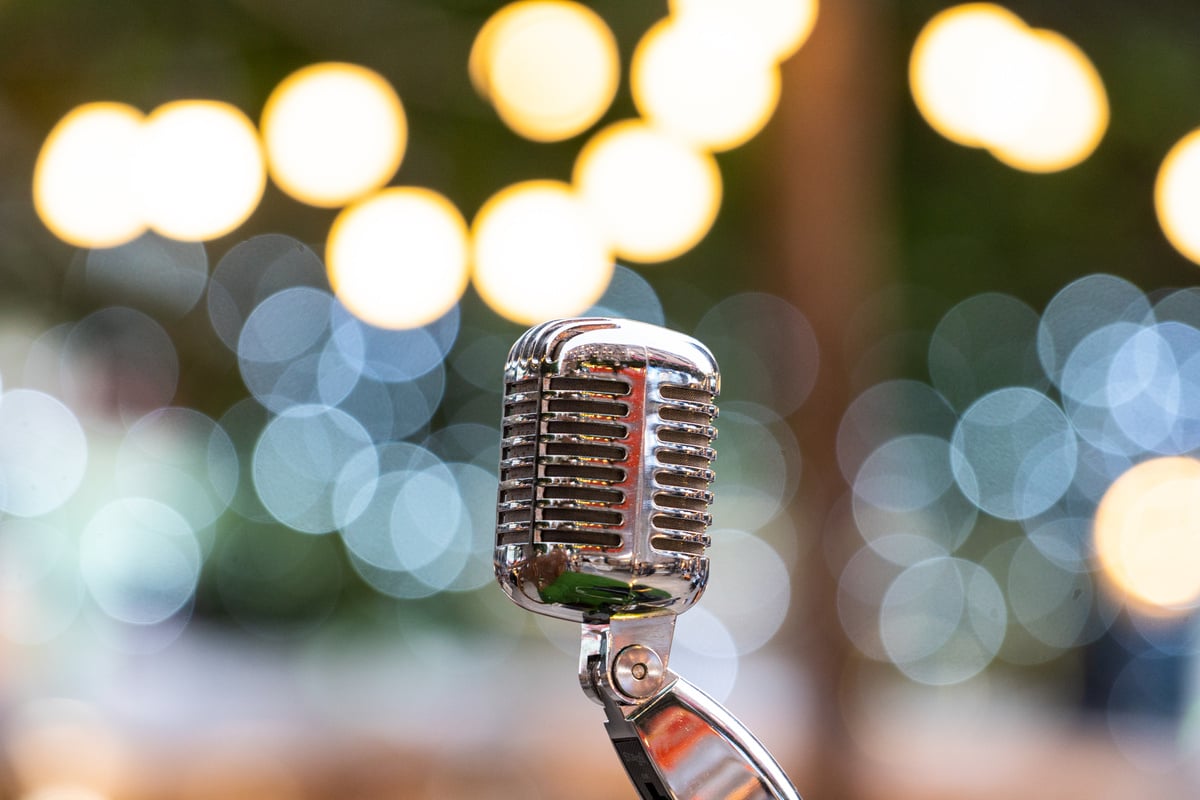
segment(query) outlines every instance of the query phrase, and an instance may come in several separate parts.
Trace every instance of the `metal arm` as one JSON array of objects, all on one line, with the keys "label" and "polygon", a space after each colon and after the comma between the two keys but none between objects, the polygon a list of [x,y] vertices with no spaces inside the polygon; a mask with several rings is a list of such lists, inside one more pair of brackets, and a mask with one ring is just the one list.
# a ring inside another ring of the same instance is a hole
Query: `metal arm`
[{"label": "metal arm", "polygon": [[604,707],[608,718],[606,728],[614,747],[642,800],[799,800],[800,795],[764,746],[721,705],[667,668],[675,614],[614,616],[607,624],[584,625],[580,676],[586,693]]}]

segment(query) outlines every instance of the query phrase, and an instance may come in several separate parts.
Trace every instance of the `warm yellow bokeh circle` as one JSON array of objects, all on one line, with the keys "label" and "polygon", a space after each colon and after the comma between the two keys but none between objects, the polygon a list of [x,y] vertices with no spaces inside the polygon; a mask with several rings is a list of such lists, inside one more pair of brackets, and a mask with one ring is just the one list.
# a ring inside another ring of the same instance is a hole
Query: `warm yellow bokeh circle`
[{"label": "warm yellow bokeh circle", "polygon": [[1119,596],[1127,600],[1135,610],[1158,615],[1181,613],[1191,610],[1200,600],[1200,478],[1200,460],[1187,457],[1164,457],[1143,462],[1129,469],[1110,486],[1099,504],[1094,523],[1094,545],[1104,577]]},{"label": "warm yellow bokeh circle", "polygon": [[326,248],[329,280],[340,301],[356,316],[380,328],[415,328],[436,320],[450,310],[460,298],[468,282],[468,247],[466,222],[457,208],[444,196],[431,190],[417,187],[388,188],[343,210],[332,225]]},{"label": "warm yellow bokeh circle", "polygon": [[914,45],[909,64],[909,82],[916,106],[929,125],[951,141],[967,146],[987,148],[999,161],[1025,171],[1042,173],[1062,170],[1082,162],[1096,149],[1110,122],[1107,95],[1097,69],[1078,46],[1056,32],[1030,28],[1008,9],[989,3],[971,3],[950,8],[934,16],[923,28]]},{"label": "warm yellow bokeh circle", "polygon": [[558,141],[574,136],[594,124],[610,106],[618,86],[620,71],[616,38],[601,17],[584,5],[562,0],[527,0],[506,5],[485,23],[472,46],[468,67],[473,84],[483,97],[490,101],[505,124],[519,135],[534,141]]},{"label": "warm yellow bokeh circle", "polygon": [[355,64],[333,62],[310,65],[288,76],[274,89],[264,108],[261,125],[271,177],[282,190],[304,203],[321,207],[342,206],[385,185],[399,168],[407,143],[407,122],[399,96],[387,80],[374,71]]},{"label": "warm yellow bokeh circle", "polygon": [[1155,207],[1159,223],[1169,242],[1183,255],[1194,262],[1200,263],[1200,128],[1191,132],[1173,146],[1164,159],[1157,175],[1154,194]]},{"label": "warm yellow bokeh circle", "polygon": [[914,44],[909,63],[909,83],[917,108],[928,123],[944,137],[965,146],[984,146],[979,134],[979,115],[988,111],[979,90],[998,69],[1002,69],[1009,53],[1020,46],[1028,28],[1020,18],[1006,9],[991,3],[969,3],[947,9],[937,14],[923,27]]},{"label": "warm yellow bokeh circle", "polygon": [[818,15],[818,0],[670,0],[671,14],[678,15],[693,13],[725,15],[748,24],[761,45],[763,54],[776,60],[785,60],[797,51],[809,37],[816,23]]},{"label": "warm yellow bokeh circle", "polygon": [[749,25],[732,18],[708,14],[689,14],[662,20],[647,32],[635,49],[630,70],[631,89],[639,114],[657,126],[707,150],[724,151],[745,143],[763,128],[777,108],[781,90],[778,63],[765,52]]},{"label": "warm yellow bokeh circle", "polygon": [[472,277],[478,293],[493,310],[512,321],[528,325],[558,317],[576,316],[598,301],[610,282],[614,268],[612,254],[595,221],[568,184],[555,181],[537,180],[510,185],[490,198],[479,211],[472,224]]},{"label": "warm yellow bokeh circle", "polygon": [[721,176],[715,159],[708,153],[639,120],[628,120],[608,126],[596,134],[581,151],[574,166],[573,183],[588,210],[595,216],[619,258],[650,264],[671,259],[691,249],[708,233],[720,207],[722,189]]},{"label": "warm yellow bokeh circle", "polygon": [[88,248],[114,247],[132,240],[146,229],[132,180],[143,116],[137,109],[122,103],[98,102],[78,106],[61,119],[51,131],[41,149],[34,169],[33,198],[36,211],[43,222],[58,238],[73,245]]},{"label": "warm yellow bokeh circle", "polygon": [[154,110],[143,122],[134,174],[142,215],[147,225],[164,236],[185,241],[201,241],[219,237],[237,228],[254,212],[264,192],[266,180],[265,165],[257,129],[242,111],[227,103],[207,100],[185,100],[168,103]]}]

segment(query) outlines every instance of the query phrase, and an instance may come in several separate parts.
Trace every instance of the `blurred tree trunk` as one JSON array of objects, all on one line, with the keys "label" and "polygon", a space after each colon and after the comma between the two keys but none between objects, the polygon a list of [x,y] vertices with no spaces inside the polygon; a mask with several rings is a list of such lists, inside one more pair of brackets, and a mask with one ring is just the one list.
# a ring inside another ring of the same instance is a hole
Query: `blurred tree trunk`
[{"label": "blurred tree trunk", "polygon": [[822,4],[812,38],[784,65],[783,95],[772,135],[774,173],[772,227],[778,269],[770,276],[776,290],[804,313],[813,326],[820,348],[820,369],[812,396],[791,421],[805,457],[804,477],[795,515],[809,546],[795,594],[801,614],[791,626],[797,662],[810,665],[814,693],[815,725],[814,752],[807,754],[811,784],[800,787],[806,797],[821,800],[852,800],[859,795],[854,780],[856,749],[846,726],[843,685],[853,653],[839,622],[836,604],[838,555],[845,551],[845,537],[856,536],[844,515],[831,514],[847,487],[838,470],[835,436],[842,416],[864,377],[860,363],[871,339],[849,329],[856,313],[888,282],[887,243],[890,233],[888,186],[897,88],[904,86],[889,48],[887,4],[873,0],[831,0]]}]

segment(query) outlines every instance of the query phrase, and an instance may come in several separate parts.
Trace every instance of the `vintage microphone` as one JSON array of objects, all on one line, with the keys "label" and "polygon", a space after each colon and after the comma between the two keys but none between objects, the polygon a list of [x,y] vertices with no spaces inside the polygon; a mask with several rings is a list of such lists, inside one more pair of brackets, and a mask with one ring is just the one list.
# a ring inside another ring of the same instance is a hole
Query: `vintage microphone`
[{"label": "vintage microphone", "polygon": [[585,693],[606,709],[606,731],[642,800],[800,800],[800,796],[767,750],[726,709],[668,669],[675,618],[699,599],[709,575],[708,557],[714,427],[719,376],[712,354],[696,340],[664,328],[621,319],[583,318],[551,321],[530,329],[513,345],[506,366],[495,569],[501,586],[514,602],[531,611],[583,623],[579,677]]}]

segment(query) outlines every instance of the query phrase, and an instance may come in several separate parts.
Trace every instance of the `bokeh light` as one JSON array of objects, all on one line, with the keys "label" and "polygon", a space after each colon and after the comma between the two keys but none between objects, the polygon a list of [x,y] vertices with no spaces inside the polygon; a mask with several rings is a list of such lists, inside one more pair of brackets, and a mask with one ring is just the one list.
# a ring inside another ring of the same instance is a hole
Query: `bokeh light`
[{"label": "bokeh light", "polygon": [[1089,334],[1110,323],[1125,322],[1142,323],[1151,311],[1150,303],[1140,289],[1126,279],[1104,274],[1091,274],[1073,281],[1058,292],[1043,311],[1038,333],[1038,355],[1046,373],[1056,385],[1062,388],[1063,371],[1070,355]]},{"label": "bokeh light", "polygon": [[[820,360],[816,336],[807,318],[793,305],[779,296],[758,292],[744,292],[724,298],[707,311],[697,325],[693,334],[712,350],[722,370],[721,400],[742,400],[765,404],[782,417],[791,414],[803,405],[815,383]],[[780,364],[789,365],[786,369],[779,369]]]},{"label": "bokeh light", "polygon": [[[585,312],[583,316],[608,316],[635,320],[661,326],[665,325],[665,315],[662,302],[653,288],[646,279],[633,270],[618,264],[614,269],[613,275],[608,287],[594,306]],[[502,353],[497,362],[502,363],[505,359]]]},{"label": "bokeh light", "polygon": [[214,330],[227,348],[236,353],[243,325],[253,310],[269,297],[285,289],[299,287],[328,288],[325,265],[307,245],[291,237],[280,234],[265,234],[253,237],[237,244],[220,259],[208,282],[207,305],[208,314]]},{"label": "bokeh light", "polygon": [[143,498],[116,499],[98,510],[84,528],[80,541],[80,570],[91,596],[102,610],[117,621],[139,625],[150,625],[164,621],[190,602],[198,580],[202,563],[202,553],[191,526],[178,512],[163,503]]},{"label": "bokeh light", "polygon": [[746,655],[764,646],[781,629],[787,614],[791,597],[791,584],[787,568],[780,556],[768,543],[744,530],[730,529],[713,529],[712,545],[707,552],[713,563],[723,565],[721,582],[713,581],[705,590],[703,606],[724,625],[733,641],[737,655]]},{"label": "bokeh light", "polygon": [[638,120],[626,120],[604,128],[584,146],[575,163],[572,182],[583,202],[598,219],[616,254],[631,261],[647,263],[669,260],[690,250],[709,232],[720,206],[722,185],[719,167],[711,155]]},{"label": "bokeh light", "polygon": [[801,469],[801,453],[795,438],[779,417],[770,409],[749,403],[730,400],[722,402],[719,428],[723,438],[713,491],[712,513],[715,526],[756,531],[782,512],[799,485]]},{"label": "bokeh light", "polygon": [[672,14],[685,15],[690,13],[725,14],[748,23],[756,38],[760,40],[764,53],[777,60],[785,60],[797,51],[809,37],[818,19],[818,0],[671,0],[670,7]]},{"label": "bokeh light", "polygon": [[1194,130],[1175,144],[1164,159],[1158,171],[1154,193],[1155,208],[1161,228],[1170,243],[1182,254],[1193,262],[1200,263],[1200,130]]},{"label": "bokeh light", "polygon": [[1105,88],[1093,64],[1077,46],[1054,31],[1030,29],[1020,18],[1004,8],[990,3],[969,3],[941,11],[926,24],[914,44],[909,66],[910,87],[917,106],[926,121],[945,137],[962,145],[988,148],[996,158],[1013,167],[1032,172],[1054,172],[1082,162],[1096,149],[1108,126],[1109,110]]},{"label": "bokeh light", "polygon": [[979,90],[988,76],[999,70],[1009,52],[1018,45],[1027,29],[1023,21],[1010,11],[990,3],[972,3],[951,7],[935,15],[924,27],[914,43],[909,65],[909,83],[918,109],[929,124],[946,138],[963,145],[983,146],[978,130],[978,110],[989,98],[979,97]]},{"label": "bokeh light", "polygon": [[135,239],[145,228],[142,211],[133,188],[132,175],[140,144],[142,113],[129,105],[105,102],[84,104],[71,111],[56,124],[43,145],[34,170],[33,190],[34,204],[41,221],[60,239],[80,247],[112,247]]},{"label": "bokeh light", "polygon": [[574,316],[599,300],[611,279],[614,266],[610,249],[584,205],[568,185],[554,181],[540,180],[515,184],[498,192],[482,206],[471,226],[473,277],[475,288],[491,308],[504,317],[523,324],[531,324],[558,317]]},{"label": "bokeh light", "polygon": [[468,282],[467,225],[458,209],[441,194],[417,187],[390,188],[345,209],[336,219],[329,235],[326,252],[330,284],[343,304],[362,320],[381,328],[413,328],[432,322],[445,314],[459,300]]},{"label": "bokeh light", "polygon": [[1133,467],[1116,480],[1102,499],[1096,512],[1094,528],[1095,551],[1109,587],[1136,610],[1159,614],[1178,614],[1194,608],[1200,598],[1200,572],[1195,568],[1200,558],[1200,461],[1190,457],[1168,457],[1148,460]]},{"label": "bokeh light", "polygon": [[145,416],[131,427],[118,449],[115,466],[115,486],[123,494],[157,501],[175,510],[197,531],[212,524],[230,504],[237,486],[239,467],[232,441],[222,428],[202,413],[193,409],[175,407],[159,409]]},{"label": "bokeh light", "polygon": [[310,65],[289,75],[273,90],[262,112],[261,125],[271,177],[283,191],[302,202],[319,207],[342,206],[384,185],[399,168],[407,143],[407,122],[399,96],[385,78],[372,70],[353,64],[335,62]]},{"label": "bokeh light", "polygon": [[16,516],[27,517],[45,514],[64,504],[78,488],[83,478],[88,458],[88,443],[78,419],[70,409],[58,400],[42,392],[26,389],[15,389],[0,395],[0,511]]},{"label": "bokeh light", "polygon": [[610,106],[618,86],[620,70],[616,39],[606,24],[594,11],[578,3],[559,0],[529,0],[507,4],[489,19],[477,35],[469,58],[469,71],[477,91],[494,105],[497,113],[508,127],[525,138],[540,142],[558,141],[574,136],[594,124]]},{"label": "bokeh light", "polygon": [[926,507],[943,494],[955,480],[950,468],[949,444],[945,439],[918,434],[897,437],[880,446],[863,463],[854,482],[855,494],[874,506],[887,511],[908,512]]},{"label": "bokeh light", "polygon": [[1020,116],[1022,124],[1003,123],[1000,131],[990,137],[990,151],[1001,162],[1028,172],[1042,173],[1060,171],[1080,163],[1094,152],[1107,130],[1110,112],[1105,87],[1095,67],[1079,47],[1058,33],[1047,30],[1032,30],[1030,36],[1034,46],[1027,66],[1023,65],[1019,84],[1008,77],[1009,91],[1018,91],[1022,94],[1020,112],[1006,111],[1008,117]]},{"label": "bokeh light", "polygon": [[958,421],[957,416],[944,397],[930,386],[914,380],[902,379],[878,384],[866,390],[851,402],[843,415],[837,434],[837,455],[839,467],[847,482],[853,484],[864,461],[878,448],[897,436],[907,434],[922,434],[949,439]]},{"label": "bokeh light", "polygon": [[316,405],[302,405],[290,408],[269,423],[256,444],[253,457],[252,472],[255,487],[264,506],[276,519],[294,529],[306,533],[328,533],[352,520],[345,507],[335,507],[334,498],[340,477],[353,456],[356,467],[353,476],[356,481],[373,480],[379,468],[369,434],[357,420],[339,409]]},{"label": "bokeh light", "polygon": [[191,310],[203,295],[208,278],[208,260],[204,245],[198,242],[181,242],[148,232],[132,241],[118,247],[89,250],[84,260],[84,281],[88,291],[98,296],[146,310],[178,318]]},{"label": "bokeh light", "polygon": [[1050,558],[1030,539],[1024,539],[1017,545],[1008,568],[1007,597],[1015,618],[1034,638],[1057,652],[1084,643],[1086,637],[1089,619],[1093,611],[1094,587],[1090,574],[1067,568]]},{"label": "bokeh light", "polygon": [[1075,475],[1078,451],[1074,431],[1062,410],[1042,393],[1022,386],[996,390],[984,396],[964,412],[951,441],[950,458],[955,480],[964,494],[990,515],[1006,519],[1026,519],[1047,510],[1065,494]]},{"label": "bokeh light", "polygon": [[62,346],[61,359],[55,365],[60,376],[64,400],[90,422],[100,427],[131,424],[153,410],[170,404],[177,390],[180,370],[178,353],[170,336],[161,325],[144,313],[130,308],[113,306],[92,313],[71,327]]},{"label": "bokeh light", "polygon": [[721,151],[740,146],[759,132],[773,114],[781,92],[779,68],[771,57],[763,52],[749,24],[738,24],[738,19],[727,15],[698,13],[665,18],[650,29],[636,47],[631,65],[631,87],[638,112],[653,124],[703,148]]},{"label": "bokeh light", "polygon": [[996,656],[1004,639],[1007,623],[1007,613],[1004,596],[994,578],[982,567],[962,559],[944,557],[926,560],[909,567],[892,581],[883,599],[880,614],[880,637],[891,661],[912,680],[929,685],[949,685],[967,680],[982,671]]},{"label": "bokeh light", "polygon": [[[1041,389],[1046,387],[1047,381],[1038,359],[1036,346],[1039,317],[1031,307],[1011,296],[990,292],[972,296],[955,306],[942,317],[931,337],[928,360],[931,382],[954,407],[961,410],[987,392],[1008,386],[1023,385]],[[995,335],[999,330],[1005,331],[1003,338]]]},{"label": "bokeh light", "polygon": [[254,124],[236,107],[219,101],[187,100],[168,103],[154,110],[143,123],[138,145],[134,178],[144,221],[155,231],[177,240],[196,241],[217,238],[237,228],[252,214],[262,196],[266,181],[262,148]]}]

